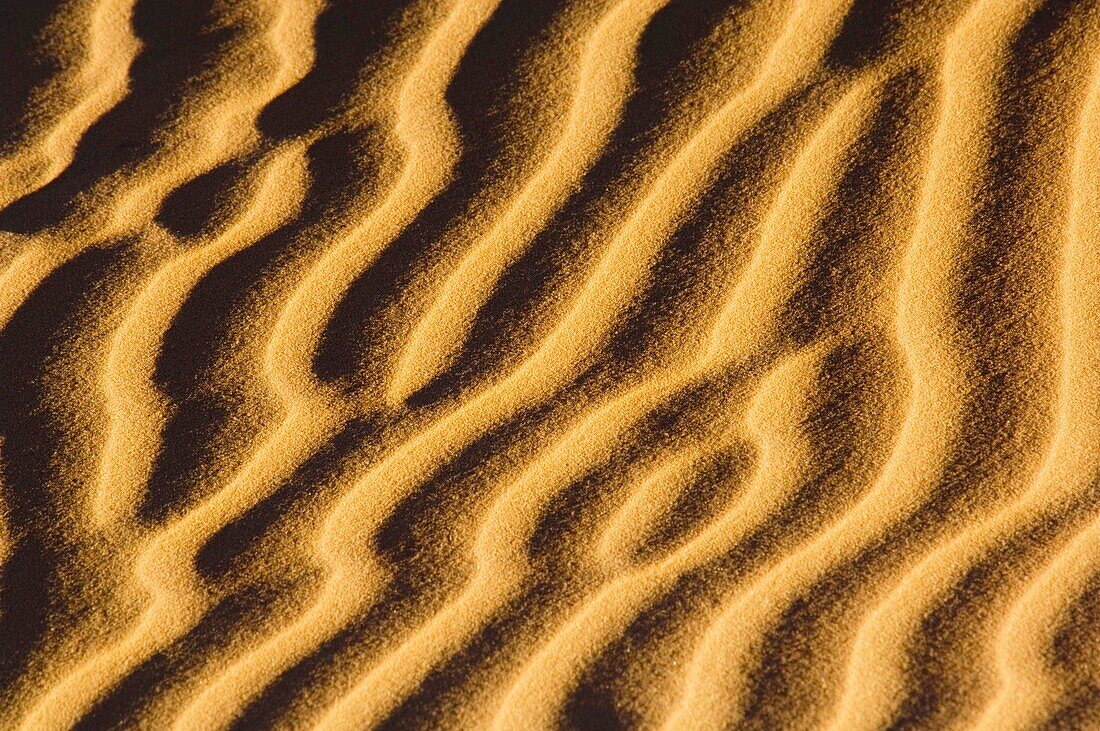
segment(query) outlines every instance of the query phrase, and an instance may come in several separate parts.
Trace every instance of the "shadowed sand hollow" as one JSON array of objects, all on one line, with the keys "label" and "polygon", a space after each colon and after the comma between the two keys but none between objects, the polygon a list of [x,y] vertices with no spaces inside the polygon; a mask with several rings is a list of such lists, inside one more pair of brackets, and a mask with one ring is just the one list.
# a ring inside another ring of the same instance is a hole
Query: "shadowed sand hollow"
[{"label": "shadowed sand hollow", "polygon": [[1100,1],[1076,0],[14,0],[0,5],[0,729],[672,729],[1100,728]]}]

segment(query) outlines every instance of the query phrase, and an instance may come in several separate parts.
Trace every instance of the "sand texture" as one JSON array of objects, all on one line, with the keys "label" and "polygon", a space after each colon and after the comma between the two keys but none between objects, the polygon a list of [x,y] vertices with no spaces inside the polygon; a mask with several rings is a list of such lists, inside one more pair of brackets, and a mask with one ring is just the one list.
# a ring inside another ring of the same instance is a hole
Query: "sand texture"
[{"label": "sand texture", "polygon": [[661,729],[1100,729],[1100,0],[2,0],[0,25],[0,730],[121,729]]}]

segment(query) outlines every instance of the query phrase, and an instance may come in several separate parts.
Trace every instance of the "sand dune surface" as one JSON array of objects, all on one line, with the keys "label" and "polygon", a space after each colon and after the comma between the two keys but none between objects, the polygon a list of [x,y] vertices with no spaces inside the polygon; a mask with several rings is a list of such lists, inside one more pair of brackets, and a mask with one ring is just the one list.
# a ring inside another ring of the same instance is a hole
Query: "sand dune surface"
[{"label": "sand dune surface", "polygon": [[19,0],[2,4],[0,139],[0,729],[673,729],[1100,728],[1100,87],[1100,1],[1080,0]]}]

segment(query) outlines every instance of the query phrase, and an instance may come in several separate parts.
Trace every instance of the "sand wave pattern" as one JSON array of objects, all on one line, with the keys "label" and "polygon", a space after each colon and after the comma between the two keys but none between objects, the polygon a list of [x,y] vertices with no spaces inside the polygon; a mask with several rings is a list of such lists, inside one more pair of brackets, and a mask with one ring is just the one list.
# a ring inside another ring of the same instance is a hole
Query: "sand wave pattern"
[{"label": "sand wave pattern", "polygon": [[0,4],[4,53],[0,137],[0,727],[15,729],[672,729],[1100,728],[1100,1],[1082,0],[18,0]]}]

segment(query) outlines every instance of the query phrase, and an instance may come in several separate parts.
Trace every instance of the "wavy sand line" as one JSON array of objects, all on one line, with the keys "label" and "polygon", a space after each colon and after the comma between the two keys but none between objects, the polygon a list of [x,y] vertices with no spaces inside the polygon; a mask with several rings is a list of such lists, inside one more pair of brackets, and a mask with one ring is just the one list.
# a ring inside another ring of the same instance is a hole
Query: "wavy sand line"
[{"label": "wavy sand line", "polygon": [[[161,200],[184,183],[254,147],[256,140],[254,120],[262,108],[303,74],[312,56],[306,28],[318,9],[313,2],[289,5],[271,0],[260,4],[261,8],[276,8],[275,15],[259,33],[251,34],[245,47],[254,54],[268,53],[276,57],[275,68],[267,68],[264,85],[235,82],[232,73],[216,79],[206,88],[184,100],[177,123],[171,126],[168,136],[155,154],[124,174],[110,176],[91,189],[87,207],[77,209],[72,216],[77,221],[94,221],[100,229],[98,235],[103,238],[116,237],[152,220],[157,210],[148,203]],[[113,203],[105,212],[99,212],[104,197]],[[243,67],[238,73],[241,78],[246,73]]]},{"label": "wavy sand line", "polygon": [[[256,673],[256,665],[269,668],[275,673],[332,633],[364,607],[370,595],[363,590],[372,585],[371,556],[363,556],[363,561],[350,573],[345,569],[346,553],[323,547],[324,554],[341,557],[341,563],[317,601],[308,611],[275,636],[265,649],[246,655],[227,676],[258,689],[261,685],[261,675]],[[374,470],[373,477],[395,499],[394,484],[404,483],[408,478],[387,475],[388,469],[394,468],[409,476],[419,474],[423,468],[441,462],[437,454],[453,453],[458,444],[470,440],[475,433],[494,420],[494,413],[506,408],[505,413],[516,408],[502,384],[438,422],[430,429],[391,454]],[[344,519],[359,497],[368,488],[362,483],[332,510],[332,517]],[[411,449],[418,445],[428,447],[427,454],[418,454]],[[655,191],[647,201],[651,207],[660,200]],[[374,524],[389,511],[374,512]],[[730,103],[725,108],[728,115],[736,108]],[[717,131],[718,125],[713,120],[708,129]],[[582,312],[587,309],[577,306],[573,310]],[[330,527],[326,527],[326,535],[335,531]],[[515,374],[508,380],[515,381],[520,379]]]},{"label": "wavy sand line", "polygon": [[[237,123],[254,116],[257,110],[271,98],[262,90],[251,95],[243,95],[224,82],[225,89],[202,89],[184,102],[186,124],[176,123],[153,155],[131,169],[109,176],[82,194],[73,212],[59,224],[32,238],[49,259],[40,256],[41,265],[34,267],[39,277],[25,291],[33,291],[49,273],[89,248],[120,238],[137,235],[152,222],[158,203],[179,186],[229,159],[239,150],[252,145],[253,125]],[[285,28],[285,12],[257,40],[268,45],[284,60],[300,53],[300,32]],[[92,55],[90,62],[98,62],[100,58],[129,63],[132,57],[118,53],[134,40],[131,33],[126,40],[100,34],[99,46],[110,46]],[[293,69],[286,65],[276,70],[274,84],[287,83],[290,74],[300,73],[300,63],[292,61]],[[96,66],[87,73],[111,79]],[[113,20],[106,23],[109,28],[118,25],[121,19],[108,14]],[[276,92],[277,87],[263,87]]]},{"label": "wavy sand line", "polygon": [[[617,76],[623,73],[622,69],[629,66],[631,60],[626,53],[616,53],[617,62],[608,66],[609,71],[602,75],[597,75],[594,82],[586,77],[596,72],[589,67],[594,66],[601,67],[607,65],[607,54],[597,41],[609,40],[603,36],[621,32],[623,28],[635,28],[626,35],[628,45],[635,38],[647,19],[657,10],[661,3],[640,3],[632,1],[620,4],[602,20],[587,44],[588,48],[600,49],[600,54],[586,54],[578,84],[578,90],[573,103],[573,110],[588,110],[592,103],[588,97],[594,94],[599,101],[607,95],[605,90],[591,88],[606,80],[604,76]],[[575,165],[564,160],[560,150],[561,146],[577,144],[576,130],[568,127],[565,136],[558,142],[559,150],[535,176],[521,195],[521,203],[536,193],[545,193],[544,186],[541,181],[549,179],[544,171],[548,169],[555,170],[562,164]],[[348,718],[364,718],[370,715],[372,706],[368,704],[352,714]],[[249,657],[239,665],[240,674],[251,673],[250,666],[256,659]],[[523,210],[518,204],[508,210],[518,212],[511,215],[520,215]],[[308,641],[303,647],[315,644],[316,639]],[[236,674],[231,672],[224,677],[231,678]],[[624,14],[627,9],[631,14]]]},{"label": "wavy sand line", "polygon": [[[1081,407],[1079,398],[1071,393],[1090,386],[1088,374],[1073,361],[1080,357],[1074,344],[1079,333],[1071,319],[1063,329],[1071,335],[1065,339],[1059,406],[1055,418],[1056,428],[1048,455],[1023,498],[977,525],[967,526],[960,534],[929,550],[874,611],[870,614],[857,633],[850,677],[886,676],[907,666],[905,658],[922,623],[936,606],[953,601],[963,593],[962,581],[999,553],[1005,563],[1012,541],[1047,531],[1065,521],[1073,521],[1073,503],[1088,499],[1088,490],[1095,478],[1094,470],[1078,468],[1077,459],[1090,463],[1077,432],[1090,422],[1078,423],[1092,406]],[[1078,88],[1072,62],[1059,65],[1066,75],[1054,82],[1057,89]],[[1041,202],[1045,219],[1050,220],[1064,207],[1058,195],[1050,195],[1054,200]],[[995,595],[990,590],[984,597],[983,620],[994,623]],[[1063,309],[1070,310],[1074,299],[1080,296],[1066,281]],[[1060,150],[1054,148],[1044,157],[1053,168]],[[1039,545],[1051,539],[1038,539],[1028,546],[1030,552],[1038,553]],[[1026,579],[1026,567],[1009,565],[1011,571]],[[1053,248],[1061,237],[1053,225],[1049,241]],[[867,699],[858,697],[850,706],[867,708]],[[1081,49],[1088,49],[1095,36],[1082,40]],[[862,682],[849,687],[866,687]],[[1067,101],[1059,95],[1059,104]],[[1072,318],[1071,311],[1062,316]]]},{"label": "wavy sand line", "polygon": [[[798,465],[797,458],[806,454],[793,427],[798,423],[797,407],[802,384],[812,380],[822,353],[809,351],[791,357],[766,378],[746,413],[746,428],[758,445],[760,466],[745,491],[745,498],[732,506],[730,511],[672,554],[641,568],[616,577],[571,615],[566,626],[557,629],[549,642],[543,645],[512,684],[494,716],[493,729],[551,728],[583,669],[608,642],[622,634],[628,624],[663,592],[667,592],[678,577],[716,555],[743,536],[754,523],[762,522],[785,492],[782,487],[791,481],[789,474]],[[501,583],[499,568],[485,582]]]},{"label": "wavy sand line", "polygon": [[[335,505],[318,541],[321,554],[332,557],[340,575],[359,570],[346,562],[353,557],[368,564],[374,559],[356,549],[366,524],[378,522],[406,490],[394,485],[419,482],[427,471],[488,425],[504,419],[524,404],[536,401],[567,380],[583,364],[586,356],[598,347],[617,318],[620,309],[644,280],[647,263],[651,262],[671,223],[652,228],[647,223],[675,219],[689,197],[672,191],[695,190],[722,152],[782,94],[777,82],[797,83],[803,70],[774,72],[768,63],[751,86],[728,101],[677,155],[647,196],[616,235],[567,314],[531,356],[507,376],[476,395],[394,453]],[[799,23],[835,22],[835,8],[818,9],[822,18],[804,19],[805,10],[794,13],[795,31],[804,30]],[[379,494],[372,485],[385,485],[383,504],[374,503],[366,516],[360,508],[363,493]],[[802,35],[788,29],[772,53],[787,53],[790,46],[801,42]]]},{"label": "wavy sand line", "polygon": [[264,362],[271,381],[286,402],[324,402],[312,372],[312,357],[324,327],[338,300],[358,274],[402,231],[445,184],[458,155],[459,141],[443,97],[446,87],[470,41],[498,4],[490,0],[468,0],[456,3],[440,28],[432,35],[403,82],[396,101],[397,115],[394,131],[407,147],[406,159],[400,175],[384,199],[373,211],[330,247],[293,294],[281,312]]},{"label": "wavy sand line", "polygon": [[[688,684],[675,721],[682,724],[735,717],[737,711],[727,706],[736,695],[715,695],[711,689],[718,683],[726,684],[749,668],[766,624],[817,576],[857,554],[891,526],[913,511],[935,483],[942,457],[932,445],[947,444],[943,427],[958,422],[958,395],[965,380],[959,373],[951,352],[926,334],[944,330],[937,323],[941,317],[934,293],[950,281],[951,242],[959,240],[956,228],[966,215],[951,209],[967,204],[973,184],[966,173],[975,167],[970,162],[981,148],[980,116],[974,119],[958,109],[986,109],[988,88],[982,81],[991,75],[998,57],[974,59],[969,33],[981,34],[986,49],[998,49],[988,39],[1008,36],[1025,18],[1027,9],[999,4],[994,15],[982,5],[975,6],[949,41],[940,126],[931,147],[931,161],[912,244],[907,255],[898,298],[898,336],[912,376],[912,400],[891,458],[868,495],[824,531],[793,552],[733,602],[703,640],[690,667]],[[846,697],[835,728],[848,728],[882,722],[874,702],[889,702],[899,691],[895,680],[867,677],[855,670],[850,687],[861,692],[859,701]],[[954,79],[957,75],[972,81],[972,86]]]},{"label": "wavy sand line", "polygon": [[[748,427],[761,445],[761,463],[743,498],[673,553],[638,570],[625,573],[591,599],[587,606],[540,651],[516,682],[498,717],[505,726],[520,727],[526,719],[539,718],[539,725],[549,725],[584,664],[581,658],[592,654],[617,633],[621,633],[639,610],[683,573],[722,553],[784,502],[785,491],[774,486],[783,484],[784,465],[797,464],[797,438],[772,436],[789,431],[797,419],[777,425],[771,423],[787,417],[778,404],[797,403],[799,385],[811,379],[825,346],[820,344],[775,371],[761,387],[746,417]],[[868,78],[848,92],[805,145],[761,229],[760,243],[718,319],[699,365],[645,394],[643,413],[667,398],[678,385],[703,373],[749,358],[771,329],[766,325],[784,299],[759,296],[794,286],[807,235],[801,226],[813,226],[817,212],[828,197],[830,187],[819,182],[834,179],[833,171],[844,164],[850,144],[858,137],[876,100],[874,80]],[[527,505],[503,507],[496,513],[497,532],[482,540],[483,551],[501,553],[501,547],[511,545],[516,556],[522,554],[519,543],[534,527],[516,525],[514,516],[537,515],[538,507],[530,505],[531,489],[516,492]],[[498,577],[505,574],[499,556],[482,575]],[[768,442],[781,442],[783,457],[769,457]],[[583,431],[585,439],[607,430],[607,426]],[[753,337],[745,338],[745,323],[753,322]],[[771,405],[766,417],[761,411],[765,402]],[[609,611],[610,605],[623,607],[620,612]],[[495,523],[490,515],[483,530]]]},{"label": "wavy sand line", "polygon": [[[169,638],[176,635],[201,617],[204,591],[196,586],[189,572],[176,572],[171,591],[160,593],[162,576],[155,581],[148,579],[149,556],[164,533],[154,536],[152,543],[142,551],[137,563],[138,574],[152,593],[153,602],[126,636],[86,659],[45,694],[23,720],[24,728],[64,728],[72,725],[98,697]],[[244,133],[225,134],[223,130],[177,145],[176,149],[146,162],[147,178],[138,174],[138,181],[118,197],[95,236],[111,236],[111,216],[132,226],[135,205],[147,210],[146,195],[159,186],[162,192],[153,199],[158,199],[184,181],[210,168],[247,138],[247,125]],[[254,116],[259,108],[289,83],[296,71],[284,69],[273,78],[277,85],[247,96],[242,100],[233,97],[211,104],[211,115],[230,113],[230,118]],[[291,5],[282,5],[284,12],[279,14],[264,35],[282,46],[294,36],[294,30],[285,24]],[[297,19],[303,27],[308,25],[309,14],[301,14]],[[78,250],[87,242],[78,240],[68,248]],[[210,129],[209,121],[201,120],[196,129]],[[183,165],[179,156],[188,156],[190,165]],[[207,150],[206,156],[194,154],[199,149]],[[173,173],[168,175],[165,168],[173,168]]]},{"label": "wavy sand line", "polygon": [[[167,409],[150,381],[163,336],[190,289],[215,265],[274,230],[296,213],[305,191],[303,150],[293,145],[275,155],[262,171],[253,200],[242,203],[243,213],[211,241],[198,243],[191,251],[168,261],[152,278],[134,302],[129,315],[116,332],[104,368],[104,395],[113,420],[102,453],[99,483],[93,497],[93,520],[102,525],[114,522],[134,508],[150,476]],[[253,98],[262,105],[276,97],[300,79],[312,58],[312,48],[303,33],[310,15],[291,5],[284,5],[267,32],[267,42],[280,59],[269,84]],[[250,112],[247,104],[238,113],[241,117]]]},{"label": "wavy sand line", "polygon": [[[497,3],[490,1],[456,4],[440,28],[434,32],[399,91],[396,131],[411,147],[401,175],[384,200],[372,213],[331,248],[296,289],[281,312],[265,356],[265,370],[271,383],[287,405],[287,419],[264,448],[264,453],[283,464],[279,474],[285,474],[332,435],[344,412],[318,391],[309,358],[333,307],[354,276],[397,234],[446,182],[447,171],[456,157],[457,139],[442,101],[444,88],[472,37],[489,16]],[[234,706],[242,704],[317,642],[315,634],[298,632],[303,623],[299,618],[264,645],[239,659],[182,711],[174,723],[178,728],[215,725],[230,717]],[[235,492],[226,492],[215,509],[220,526],[226,523],[225,517],[240,514],[248,504]],[[193,555],[215,526],[186,534],[187,549],[173,545],[159,555]],[[261,490],[279,482],[271,477],[253,483]],[[348,267],[348,257],[357,258],[362,265]],[[361,239],[367,236],[372,245],[363,246]],[[256,488],[247,494],[257,496]]]},{"label": "wavy sand line", "polygon": [[563,133],[538,170],[510,202],[506,211],[497,217],[492,229],[475,243],[444,282],[437,297],[409,337],[389,385],[387,397],[391,404],[400,404],[412,394],[432,381],[453,359],[469,332],[477,312],[482,308],[507,266],[516,260],[590,166],[620,120],[632,78],[635,46],[650,17],[666,4],[666,0],[645,0],[618,3],[600,22],[585,45],[573,99]]},{"label": "wavy sand line", "polygon": [[[670,513],[674,507],[677,497],[681,495],[694,476],[696,463],[717,450],[708,450],[692,445],[679,451],[649,472],[611,516],[602,530],[593,553],[599,562],[614,571],[624,571],[633,563],[639,551],[643,548],[660,518]],[[731,428],[728,432],[721,434],[716,441],[721,445],[736,443],[743,437],[741,428]]]},{"label": "wavy sand line", "polygon": [[[377,504],[378,492],[369,487],[372,482],[384,487],[387,504],[392,504],[401,493],[395,486],[419,481],[425,470],[440,462],[443,454],[452,453],[490,423],[504,418],[524,402],[553,387],[567,373],[560,370],[562,360],[555,351],[568,350],[568,361],[577,362],[577,353],[596,344],[591,333],[603,331],[589,324],[573,324],[568,315],[537,353],[502,382],[479,395],[392,454],[334,508],[319,543],[324,555],[340,559],[318,603],[272,641],[268,656],[295,657],[340,627],[365,605],[365,601],[347,599],[371,586],[376,570],[369,570],[375,559],[349,546],[334,546],[332,536],[344,533],[361,534],[364,519],[376,524],[390,511]],[[623,257],[642,263],[645,259],[621,250],[635,243],[626,236],[637,230],[648,238],[664,234],[663,230],[655,232],[642,226],[667,206],[663,193],[689,178],[688,167],[697,163],[700,150],[707,150],[712,157],[727,147],[735,132],[759,117],[760,112],[744,112],[747,100],[757,95],[766,104],[781,95],[771,83],[778,81],[766,65],[762,74],[744,93],[728,102],[686,146],[616,238],[604,258],[605,265],[592,276],[571,311],[574,319],[595,312],[615,313],[614,305],[603,307],[594,304],[619,287],[600,280],[610,278],[635,282],[642,272],[633,264],[626,272],[616,270],[611,263]],[[836,22],[836,9],[821,10],[824,21],[803,11],[795,13],[795,31],[803,30],[798,23]],[[371,515],[359,516],[360,495],[368,492],[373,495]],[[788,29],[776,48],[786,49],[796,43],[800,36]],[[780,79],[799,80],[799,70],[790,73],[778,72]],[[509,393],[522,382],[519,400]],[[350,569],[347,560],[354,555],[361,561]],[[547,371],[542,378],[532,377],[531,370]],[[589,345],[566,343],[578,336]],[[723,125],[737,119],[744,120],[732,127]],[[286,642],[293,642],[293,650],[283,649]],[[270,667],[269,660],[259,664]],[[550,383],[538,384],[549,377]],[[552,363],[558,370],[549,370]]]},{"label": "wavy sand line", "polygon": [[260,239],[292,217],[300,206],[306,173],[301,149],[289,147],[274,156],[260,175],[238,218],[208,240],[192,246],[188,252],[168,261],[153,277],[131,306],[129,315],[116,332],[105,366],[104,389],[110,411],[115,415],[103,451],[99,484],[92,511],[96,522],[107,526],[134,511],[150,477],[167,409],[151,378],[162,337],[191,289],[202,276],[227,257]]},{"label": "wavy sand line", "polygon": [[[561,490],[610,449],[625,429],[693,380],[727,360],[735,360],[739,354],[721,352],[713,347],[700,360],[630,392],[587,416],[498,498],[483,521],[474,549],[479,557],[475,576],[462,594],[376,666],[358,687],[364,695],[356,702],[365,703],[367,696],[389,704],[409,691],[426,670],[455,649],[518,591],[526,574],[521,559],[524,542],[534,528],[534,521],[556,490]],[[852,108],[858,108],[868,88],[864,85],[834,113],[834,119],[823,125],[821,135],[834,135]],[[786,211],[780,208],[772,222],[773,232],[765,225],[763,250],[781,241]],[[815,197],[800,190],[787,190],[779,199],[789,206],[814,206]],[[823,170],[812,163],[791,176],[799,182],[812,179]],[[745,291],[738,291],[734,301],[743,305],[753,297]],[[410,679],[403,668],[409,668],[413,674]],[[535,673],[535,677],[546,678],[544,673]]]},{"label": "wavy sand line", "polygon": [[[78,140],[91,125],[126,94],[127,71],[138,50],[138,43],[129,25],[134,0],[88,0],[87,18],[77,12],[81,6],[74,5],[71,17],[66,17],[52,29],[51,36],[64,40],[62,53],[72,70],[49,82],[36,101],[49,122],[35,126],[20,143],[14,154],[0,161],[0,176],[5,187],[0,194],[0,209],[50,182],[71,162]],[[64,104],[57,115],[58,98],[75,96],[75,103]],[[71,38],[85,35],[88,41],[83,45],[71,44]]]},{"label": "wavy sand line", "polygon": [[177,5],[157,0],[60,0],[7,13],[32,80],[12,91],[26,108],[3,113],[0,209],[0,364],[9,387],[0,401],[0,638],[0,719],[22,728],[162,727],[625,727],[1088,727],[1100,712],[1095,636],[1097,507],[1095,304],[1100,80],[1097,4],[1050,1],[693,0],[382,0],[255,0]]},{"label": "wavy sand line", "polygon": [[[240,680],[257,689],[262,686],[262,677],[255,672],[255,666],[266,668],[273,675],[345,623],[367,603],[370,593],[365,591],[379,574],[368,569],[375,559],[368,555],[351,572],[346,569],[347,552],[325,546],[330,539],[321,537],[323,555],[339,557],[341,561],[316,603],[302,616],[290,623],[263,648],[243,658],[225,677]],[[512,383],[525,381],[521,374],[515,372],[508,379],[464,405],[386,457],[368,479],[386,487],[387,501],[390,505],[400,494],[394,486],[418,481],[423,471],[441,462],[442,455],[452,453],[491,423],[518,408],[527,398],[516,400],[508,392]],[[334,519],[355,521],[351,508],[359,502],[359,495],[372,490],[362,482],[331,511]],[[297,410],[297,423],[293,426],[284,425],[283,434],[302,435],[305,423],[315,430],[319,406]],[[680,180],[684,171],[667,174],[642,205],[651,207],[663,205],[662,191]],[[722,116],[709,122],[706,133],[726,135],[730,132],[721,127]],[[758,79],[752,92],[773,99],[774,90]],[[299,393],[290,383],[295,376],[287,375],[280,392]],[[687,165],[694,148],[688,147],[674,165]],[[615,248],[604,258],[608,263],[604,276],[611,275],[610,264],[619,252]],[[740,107],[730,102],[723,109],[726,116],[741,113]],[[697,147],[705,145],[715,155],[721,148],[709,141],[690,143]],[[591,309],[583,298],[572,308],[577,314]],[[376,523],[388,513],[388,509],[374,512],[370,522]],[[342,533],[338,527],[327,524],[323,536]],[[600,286],[589,284],[589,298],[599,296]],[[620,249],[629,242],[621,232],[616,240]],[[309,373],[300,366],[282,373]],[[633,226],[639,227],[644,217],[636,213]],[[280,340],[274,337],[271,352],[286,352],[274,346]],[[795,43],[795,37],[789,33],[785,37],[785,44]],[[288,358],[267,361],[285,364]],[[286,316],[284,322],[294,322],[294,317]],[[311,291],[308,284],[298,291]],[[572,332],[560,325],[559,332]],[[357,594],[365,598],[350,601]],[[309,353],[308,347],[295,352]],[[310,300],[310,307],[316,306],[316,300]],[[329,255],[334,265],[339,260]],[[523,395],[530,397],[529,386]],[[356,533],[363,529],[357,524]]]},{"label": "wavy sand line", "polygon": [[[1000,521],[1006,530],[1021,531],[1055,518],[1074,502],[1095,503],[1095,485],[1100,474],[1100,455],[1091,437],[1100,421],[1100,389],[1098,352],[1088,344],[1100,336],[1100,311],[1095,304],[1099,273],[1095,266],[1100,219],[1092,202],[1100,191],[1100,150],[1097,146],[1097,122],[1100,118],[1100,66],[1095,65],[1073,148],[1072,193],[1062,276],[1062,321],[1064,342],[1061,399],[1056,435],[1048,458],[1033,490]],[[1002,682],[995,701],[987,706],[980,723],[981,728],[1024,728],[1040,724],[1076,679],[1063,679],[1049,664],[1047,647],[1068,606],[1085,592],[1085,582],[1097,572],[1094,549],[1100,523],[1095,520],[1075,534],[1023,591],[1001,625],[995,646]]]},{"label": "wavy sand line", "polygon": [[[643,28],[664,2],[620,2],[602,19],[587,41],[566,129],[548,159],[517,197],[494,229],[475,246],[448,280],[443,293],[418,325],[407,346],[405,360],[437,371],[442,360],[450,357],[488,293],[488,288],[515,254],[513,247],[522,246],[567,192],[570,179],[578,176],[599,150],[616,120],[625,98],[633,48]],[[404,653],[398,649],[367,674],[344,698],[330,707],[320,725],[325,726],[369,725],[379,720],[422,681],[429,664],[420,659],[403,662]],[[396,386],[403,394],[398,402],[429,379],[418,375],[412,385]],[[440,342],[448,343],[448,354],[426,356],[422,349],[436,349]],[[399,366],[394,382],[401,385],[408,378]],[[446,323],[460,317],[458,337],[450,337],[455,327]],[[474,295],[469,294],[470,281],[477,282]],[[533,213],[528,210],[534,201],[542,201]],[[438,656],[442,643],[432,651]]]}]

